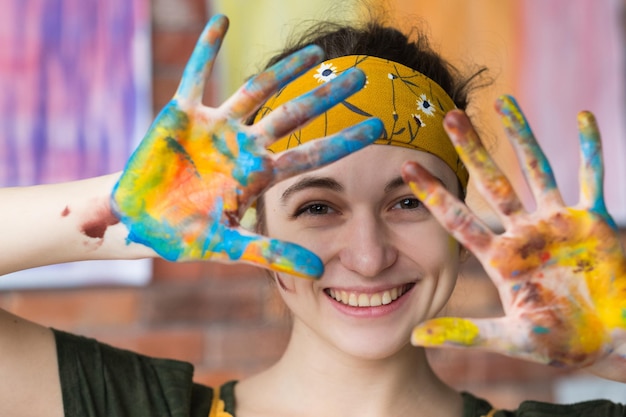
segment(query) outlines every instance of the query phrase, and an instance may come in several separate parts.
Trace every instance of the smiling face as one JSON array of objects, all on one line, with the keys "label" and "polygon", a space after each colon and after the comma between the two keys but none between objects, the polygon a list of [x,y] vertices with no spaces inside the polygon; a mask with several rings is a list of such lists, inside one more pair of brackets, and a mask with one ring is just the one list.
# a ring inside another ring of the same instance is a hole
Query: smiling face
[{"label": "smiling face", "polygon": [[293,314],[295,334],[308,334],[348,354],[371,359],[388,357],[407,345],[412,328],[419,323],[436,315],[446,302],[454,286],[458,270],[459,247],[414,195],[400,177],[400,167],[407,159],[417,160],[442,181],[449,190],[458,194],[458,182],[452,170],[438,158],[430,154],[395,146],[372,145],[328,166],[283,181],[266,192],[264,198],[266,227],[269,236],[297,243],[316,253],[325,264],[325,273],[318,282],[281,274],[277,276],[279,291]]}]

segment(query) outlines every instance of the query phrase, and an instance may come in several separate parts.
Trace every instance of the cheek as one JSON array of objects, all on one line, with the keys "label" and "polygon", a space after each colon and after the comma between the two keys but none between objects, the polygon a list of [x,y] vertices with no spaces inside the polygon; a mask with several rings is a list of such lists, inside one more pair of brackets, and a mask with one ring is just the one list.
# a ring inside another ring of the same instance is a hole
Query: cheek
[{"label": "cheek", "polygon": [[303,318],[311,315],[310,310],[316,304],[315,295],[311,282],[305,279],[284,274],[277,274],[275,278],[276,292],[282,303],[283,307],[290,317],[296,317]]},{"label": "cheek", "polygon": [[289,299],[302,299],[305,297],[315,296],[316,292],[315,285],[315,281],[304,278],[292,276],[287,274],[276,274],[274,279],[278,291],[285,302],[289,302]]},{"label": "cheek", "polygon": [[455,287],[458,277],[460,264],[461,248],[457,241],[449,234],[443,232],[445,236],[440,245],[441,249],[440,260],[441,263],[438,269],[438,278],[433,296],[433,310],[430,314],[434,316],[446,305]]},{"label": "cheek", "polygon": [[[460,247],[455,239],[436,223],[431,223],[422,227],[418,234],[417,230],[402,243],[404,247],[411,247],[410,253],[405,250],[405,254],[421,267],[429,278],[425,284],[427,289],[424,294],[429,294],[431,309],[429,315],[433,315],[442,308],[450,296],[455,286],[458,275],[460,262]],[[421,238],[414,237],[421,236]]]},{"label": "cheek", "polygon": [[280,211],[270,205],[266,205],[264,208],[263,218],[264,234],[275,239],[285,240],[297,243],[296,239],[299,234],[294,224],[287,219],[287,214]]},{"label": "cheek", "polygon": [[440,257],[443,259],[446,264],[447,268],[451,268],[458,269],[458,266],[460,258],[461,248],[459,244],[452,235],[451,235],[437,223],[436,227],[437,229],[438,240],[441,253]]},{"label": "cheek", "polygon": [[279,289],[281,293],[288,293],[295,294],[296,292],[295,278],[293,277],[287,276],[283,274],[276,274],[275,280],[276,284]]},{"label": "cheek", "polygon": [[415,228],[405,229],[398,231],[402,239],[398,244],[399,249],[407,254],[421,265],[431,271],[440,271],[446,269],[458,269],[459,258],[460,254],[460,246],[456,240],[448,233],[435,221],[435,220],[431,220],[426,223],[417,224]]},{"label": "cheek", "polygon": [[297,222],[292,222],[286,219],[284,213],[268,212],[265,219],[265,235],[275,239],[291,242],[301,246],[314,253],[324,261],[325,255],[329,250],[329,241],[332,242],[333,232],[321,232],[298,227]]},{"label": "cheek", "polygon": [[452,289],[456,281],[459,272],[461,255],[461,247],[457,241],[450,235],[444,231],[444,235],[439,246],[440,246],[441,250],[438,258],[442,264],[439,268],[442,280],[448,281],[448,284],[443,284],[448,288]]}]

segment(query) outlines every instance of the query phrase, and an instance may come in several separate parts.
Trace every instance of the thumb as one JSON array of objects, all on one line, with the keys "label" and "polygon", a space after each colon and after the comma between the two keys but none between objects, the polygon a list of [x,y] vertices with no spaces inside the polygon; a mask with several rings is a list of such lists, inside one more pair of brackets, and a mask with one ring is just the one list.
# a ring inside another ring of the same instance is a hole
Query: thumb
[{"label": "thumb", "polygon": [[542,350],[535,350],[532,339],[529,335],[528,323],[506,317],[491,319],[474,319],[446,317],[429,320],[414,328],[410,342],[416,346],[435,347],[471,348],[495,352],[510,356],[542,363],[549,363],[550,359],[542,354]]},{"label": "thumb", "polygon": [[414,328],[411,338],[412,345],[428,347],[447,346],[467,347],[481,345],[483,341],[479,327],[472,320],[468,319],[448,317],[443,317],[426,321]]},{"label": "thumb", "polygon": [[324,267],[321,261],[316,255],[305,248],[296,244],[267,237],[249,232],[241,228],[225,228],[217,242],[210,246],[211,252],[209,256],[212,260],[234,262],[241,262],[278,272],[283,272],[303,278],[317,279],[322,275]]}]

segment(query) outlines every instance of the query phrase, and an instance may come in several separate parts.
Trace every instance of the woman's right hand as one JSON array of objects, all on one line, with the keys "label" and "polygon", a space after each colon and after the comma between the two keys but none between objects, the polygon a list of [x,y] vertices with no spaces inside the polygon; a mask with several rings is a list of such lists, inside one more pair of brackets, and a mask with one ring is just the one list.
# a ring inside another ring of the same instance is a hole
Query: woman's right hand
[{"label": "woman's right hand", "polygon": [[288,103],[254,125],[246,125],[244,121],[273,93],[322,59],[322,49],[312,46],[301,50],[251,79],[221,106],[214,108],[203,106],[202,99],[205,84],[228,26],[228,20],[223,16],[215,16],[206,26],[185,69],[182,80],[175,95],[158,116],[138,148],[131,157],[112,193],[112,210],[129,231],[128,240],[151,247],[161,256],[171,261],[208,259],[227,262],[245,262],[274,270],[307,277],[319,277],[323,271],[322,263],[314,254],[297,245],[253,234],[240,227],[240,220],[246,210],[263,191],[273,184],[290,176],[327,164],[369,144],[381,135],[382,123],[376,119],[368,120],[323,140],[315,141],[274,156],[266,151],[266,145],[290,132],[362,88],[366,78],[360,70],[346,72],[332,81]]}]

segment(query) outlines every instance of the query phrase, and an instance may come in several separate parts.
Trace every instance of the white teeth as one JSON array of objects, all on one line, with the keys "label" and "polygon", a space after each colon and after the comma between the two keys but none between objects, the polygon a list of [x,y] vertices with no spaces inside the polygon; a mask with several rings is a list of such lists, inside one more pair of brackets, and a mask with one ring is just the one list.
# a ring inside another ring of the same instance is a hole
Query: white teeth
[{"label": "white teeth", "polygon": [[369,297],[365,294],[360,294],[358,298],[358,305],[361,307],[366,307],[370,306],[370,302]]},{"label": "white teeth", "polygon": [[328,293],[332,298],[341,303],[355,307],[374,307],[382,305],[386,305],[397,299],[409,290],[413,286],[409,285],[403,285],[403,286],[377,293],[372,294],[348,292],[330,289],[329,288]]},{"label": "white teeth", "polygon": [[352,292],[349,296],[348,303],[351,306],[358,306],[358,303],[356,295],[353,293]]},{"label": "white teeth", "polygon": [[382,302],[383,305],[390,304],[392,301],[391,296],[388,290],[383,293]]},{"label": "white teeth", "polygon": [[382,300],[380,294],[373,294],[370,299],[370,306],[373,307],[382,305]]}]

